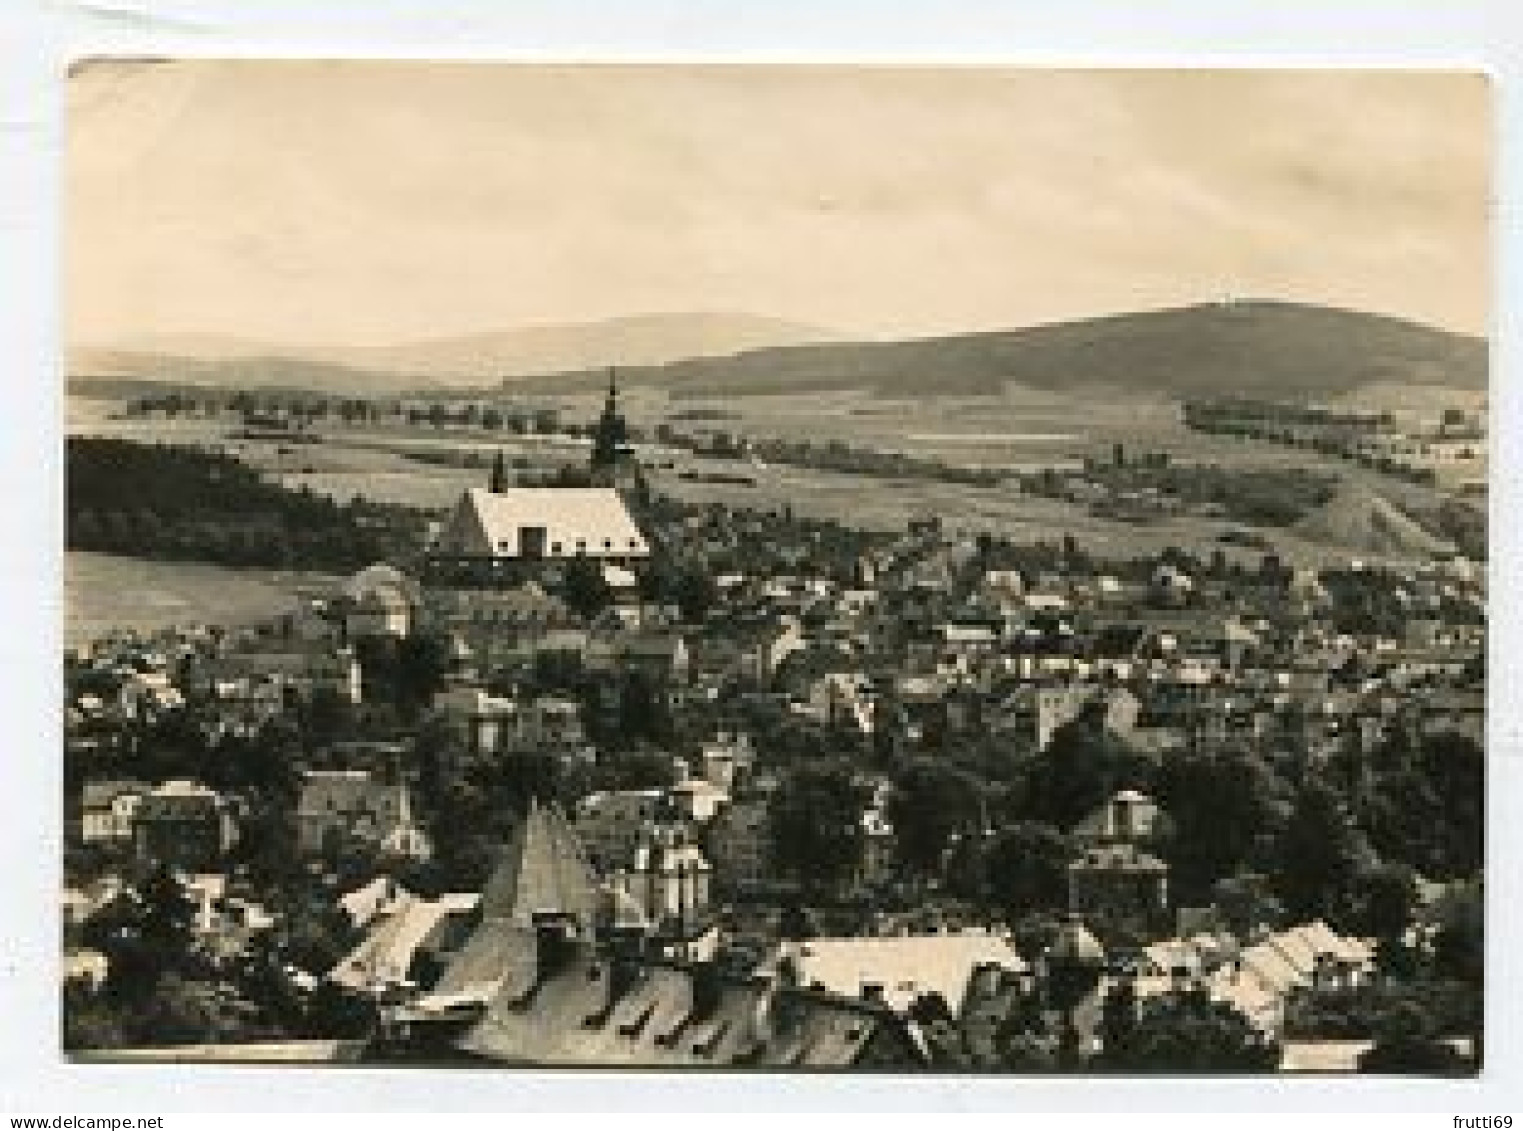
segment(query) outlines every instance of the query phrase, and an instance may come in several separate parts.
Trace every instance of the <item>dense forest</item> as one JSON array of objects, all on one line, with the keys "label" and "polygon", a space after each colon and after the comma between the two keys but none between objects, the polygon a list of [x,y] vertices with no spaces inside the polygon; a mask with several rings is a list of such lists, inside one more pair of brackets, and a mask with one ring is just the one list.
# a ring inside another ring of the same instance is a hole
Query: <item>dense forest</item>
[{"label": "dense forest", "polygon": [[351,570],[410,551],[421,539],[422,518],[409,509],[357,500],[342,505],[305,487],[293,490],[272,482],[234,457],[195,448],[111,439],[70,437],[66,446],[66,548],[160,559],[196,561],[243,567]]}]

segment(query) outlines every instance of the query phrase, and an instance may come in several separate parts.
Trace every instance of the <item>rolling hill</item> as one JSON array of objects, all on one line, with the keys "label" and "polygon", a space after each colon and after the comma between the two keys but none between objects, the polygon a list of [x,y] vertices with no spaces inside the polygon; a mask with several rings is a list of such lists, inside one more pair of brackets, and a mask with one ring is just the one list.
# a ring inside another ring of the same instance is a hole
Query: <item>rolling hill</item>
[{"label": "rolling hill", "polygon": [[[620,369],[624,382],[660,386],[677,395],[760,394],[868,387],[893,396],[996,393],[1007,383],[1049,390],[1100,388],[1185,398],[1226,394],[1280,396],[1335,397],[1367,385],[1422,385],[1483,391],[1487,377],[1487,347],[1484,341],[1388,317],[1331,308],[1272,302],[1236,302],[1118,315],[1020,329],[891,342],[803,345],[750,351],[732,357],[686,359],[661,366]],[[602,375],[565,373],[511,383],[512,388],[569,390],[592,386]]]},{"label": "rolling hill", "polygon": [[1379,555],[1423,558],[1456,553],[1456,547],[1448,540],[1435,535],[1389,500],[1373,491],[1354,485],[1346,485],[1323,506],[1300,521],[1293,529],[1296,534],[1311,541]]},{"label": "rolling hill", "polygon": [[653,315],[578,325],[539,327],[383,347],[284,351],[255,343],[194,338],[177,350],[172,339],[152,339],[145,349],[80,350],[70,358],[71,387],[124,381],[227,387],[307,389],[352,394],[410,390],[561,393],[591,391],[606,381],[606,366],[618,364],[623,383],[663,388],[676,396],[801,393],[864,388],[899,397],[997,393],[1009,384],[1059,392],[1126,391],[1174,399],[1229,394],[1335,399],[1365,388],[1426,387],[1484,392],[1487,379],[1487,342],[1394,318],[1324,307],[1258,301],[1214,304],[1108,316],[1032,327],[896,341],[834,342],[819,328],[745,315]]}]

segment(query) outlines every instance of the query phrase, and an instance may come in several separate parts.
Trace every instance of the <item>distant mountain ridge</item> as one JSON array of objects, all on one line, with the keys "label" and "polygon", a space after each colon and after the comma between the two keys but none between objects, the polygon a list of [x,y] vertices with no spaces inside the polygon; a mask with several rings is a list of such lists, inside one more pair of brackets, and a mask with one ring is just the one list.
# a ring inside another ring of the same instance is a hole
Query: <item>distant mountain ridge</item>
[{"label": "distant mountain ridge", "polygon": [[[658,367],[621,368],[621,379],[630,384],[651,384],[676,395],[761,394],[867,388],[892,396],[991,394],[1008,384],[1060,391],[1090,388],[1124,390],[1182,398],[1236,395],[1335,397],[1374,383],[1485,390],[1488,367],[1486,341],[1384,316],[1325,307],[1259,301],[1204,305],[1099,317],[1012,330],[990,331],[903,341],[788,346],[750,351],[733,357],[686,359]],[[583,389],[596,381],[594,374],[567,373],[513,383],[512,388]]]},{"label": "distant mountain ridge", "polygon": [[623,365],[658,366],[680,359],[731,354],[766,346],[820,342],[842,336],[819,326],[740,313],[701,312],[680,314],[644,314],[591,322],[532,326],[381,346],[319,346],[290,350],[247,339],[209,335],[155,335],[109,347],[72,350],[68,366],[71,377],[136,377],[165,382],[217,386],[307,388],[349,392],[416,387],[487,387],[513,377]]},{"label": "distant mountain ridge", "polygon": [[70,359],[71,378],[230,387],[308,389],[351,394],[413,390],[570,393],[590,391],[606,381],[606,366],[618,365],[623,384],[659,387],[677,396],[799,393],[861,388],[899,397],[993,394],[1010,384],[1057,391],[1113,390],[1183,399],[1223,395],[1336,399],[1366,386],[1426,386],[1483,391],[1487,384],[1488,348],[1484,340],[1381,315],[1281,302],[1243,301],[1104,316],[1019,329],[974,332],[898,341],[831,341],[827,330],[746,315],[652,315],[580,326],[544,327],[386,347],[284,353],[246,342],[209,357],[207,341],[197,357],[157,351],[84,351]]}]

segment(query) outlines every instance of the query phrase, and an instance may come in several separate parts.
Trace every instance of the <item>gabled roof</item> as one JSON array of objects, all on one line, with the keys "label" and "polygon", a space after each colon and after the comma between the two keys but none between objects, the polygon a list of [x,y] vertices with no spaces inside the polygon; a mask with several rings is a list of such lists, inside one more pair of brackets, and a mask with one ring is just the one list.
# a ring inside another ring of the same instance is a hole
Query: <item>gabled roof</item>
[{"label": "gabled roof", "polygon": [[405,894],[394,906],[382,915],[356,949],[340,962],[329,975],[331,980],[352,990],[362,990],[374,984],[395,984],[406,980],[416,954],[426,938],[448,917],[470,915],[479,900],[475,894],[446,894],[435,900],[426,900]]},{"label": "gabled roof", "polygon": [[976,969],[990,964],[1015,973],[1026,969],[1026,964],[1002,936],[981,932],[947,934],[869,937],[816,937],[801,943],[782,943],[763,968],[773,968],[785,958],[792,960],[804,986],[817,982],[828,991],[850,998],[859,997],[865,984],[874,984],[882,988],[883,1000],[893,1009],[904,1012],[922,994],[937,993],[954,1012],[960,1009]]},{"label": "gabled roof", "polygon": [[372,596],[378,596],[387,603],[400,602],[403,606],[419,604],[422,594],[417,582],[397,568],[386,563],[377,563],[363,569],[342,583],[341,592],[350,599],[358,602]]},{"label": "gabled roof", "polygon": [[139,824],[157,821],[203,820],[216,818],[221,813],[221,798],[215,793],[208,790],[204,792],[188,793],[155,792],[144,796],[139,803],[134,818]]},{"label": "gabled roof", "polygon": [[477,487],[467,490],[437,541],[439,551],[475,555],[521,557],[520,533],[524,527],[545,529],[545,556],[572,558],[580,552],[591,558],[614,556],[646,556],[650,548],[616,488],[545,488],[511,487],[498,494]]},{"label": "gabled roof", "polygon": [[[1151,836],[1161,811],[1153,800],[1135,790],[1127,789],[1114,794],[1103,804],[1078,822],[1073,830],[1073,835],[1086,840],[1145,839]],[[1129,807],[1129,816],[1132,823],[1129,830],[1123,830],[1120,823],[1121,807]]]},{"label": "gabled roof", "polygon": [[1104,948],[1078,915],[1070,915],[1065,920],[1044,955],[1048,959],[1071,960],[1075,959],[1102,963],[1105,958]]},{"label": "gabled roof", "polygon": [[1256,977],[1265,989],[1283,995],[1293,987],[1303,984],[1304,978],[1278,948],[1266,940],[1244,950],[1240,959],[1243,969]]},{"label": "gabled roof", "polygon": [[110,807],[118,797],[128,794],[143,795],[149,793],[150,787],[142,782],[125,779],[97,779],[85,781],[81,788],[81,801],[83,809],[96,809]]},{"label": "gabled roof", "polygon": [[643,966],[635,978],[616,987],[609,963],[584,953],[522,1001],[525,986],[505,983],[481,1019],[464,1037],[460,1047],[471,1055],[513,1063],[573,1066],[724,1067],[737,1065],[842,1069],[856,1063],[877,1033],[903,1034],[904,1024],[884,1008],[831,994],[804,990],[769,991],[763,980],[722,978],[711,990],[708,1007],[700,1007],[699,974],[694,969],[657,963]]}]

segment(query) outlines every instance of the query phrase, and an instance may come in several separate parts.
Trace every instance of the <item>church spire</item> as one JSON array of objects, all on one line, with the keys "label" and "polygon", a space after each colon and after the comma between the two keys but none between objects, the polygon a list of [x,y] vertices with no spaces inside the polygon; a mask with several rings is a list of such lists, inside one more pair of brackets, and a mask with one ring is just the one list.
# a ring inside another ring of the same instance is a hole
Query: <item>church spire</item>
[{"label": "church spire", "polygon": [[611,476],[619,462],[627,440],[627,427],[617,405],[617,390],[615,370],[610,366],[608,396],[605,406],[596,426],[591,457],[591,467],[594,473]]}]

